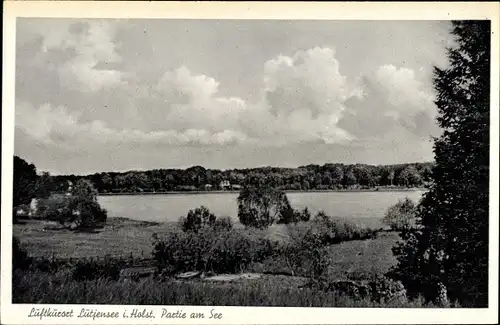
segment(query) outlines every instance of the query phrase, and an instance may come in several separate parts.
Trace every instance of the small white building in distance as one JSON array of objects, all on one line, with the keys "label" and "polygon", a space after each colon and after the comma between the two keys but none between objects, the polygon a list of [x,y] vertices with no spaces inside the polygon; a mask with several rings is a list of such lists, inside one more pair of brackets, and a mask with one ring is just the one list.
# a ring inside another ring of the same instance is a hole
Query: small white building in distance
[{"label": "small white building in distance", "polygon": [[230,189],[231,185],[229,181],[225,180],[221,181],[219,185],[220,189],[224,190],[226,189]]}]

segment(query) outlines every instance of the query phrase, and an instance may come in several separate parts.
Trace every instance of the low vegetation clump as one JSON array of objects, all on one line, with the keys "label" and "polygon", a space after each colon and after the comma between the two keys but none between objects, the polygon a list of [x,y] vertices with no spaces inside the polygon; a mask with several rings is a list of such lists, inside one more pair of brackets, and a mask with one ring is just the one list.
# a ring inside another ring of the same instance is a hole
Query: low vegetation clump
[{"label": "low vegetation clump", "polygon": [[179,221],[181,228],[184,232],[193,232],[197,233],[201,229],[209,228],[213,228],[219,230],[228,230],[232,229],[233,225],[232,221],[230,217],[226,217],[218,218],[205,207],[201,205],[201,207],[195,209],[188,212],[187,217],[181,217]]},{"label": "low vegetation clump", "polygon": [[277,224],[296,224],[299,222],[306,222],[310,220],[311,219],[311,215],[307,207],[306,207],[302,210],[293,209],[289,207],[286,212],[281,215],[279,221],[278,219]]},{"label": "low vegetation clump", "polygon": [[362,228],[350,221],[340,218],[334,218],[326,215],[324,212],[320,211],[314,218],[310,226],[312,231],[319,237],[324,246],[352,240],[361,240],[375,238],[377,235],[378,229]]},{"label": "low vegetation clump", "polygon": [[328,252],[328,246],[346,241],[357,240],[361,240],[375,238],[377,231],[369,229],[360,228],[349,222],[340,218],[335,219],[328,216],[322,212],[319,212],[310,223],[302,223],[287,225],[286,230],[287,240],[278,243],[277,248],[276,259],[282,259],[288,273],[307,277],[316,281],[324,280],[328,269],[331,263]]},{"label": "low vegetation clump", "polygon": [[399,202],[393,206],[389,207],[385,215],[382,220],[383,223],[391,227],[392,230],[397,231],[402,231],[406,230],[415,226],[415,222],[417,211],[417,207],[413,201],[407,197],[403,200],[399,200]]},{"label": "low vegetation clump", "polygon": [[12,266],[14,270],[19,269],[28,269],[31,264],[32,260],[32,258],[28,256],[26,249],[22,247],[20,242],[18,238],[17,237],[13,237],[12,246]]},{"label": "low vegetation clump", "polygon": [[73,265],[71,265],[71,275],[74,280],[79,281],[98,279],[105,279],[118,280],[120,277],[120,273],[121,269],[125,267],[126,263],[125,261],[114,260],[110,259],[107,259],[103,261],[90,260],[78,261]]},{"label": "low vegetation clump", "polygon": [[328,258],[328,254],[325,247],[325,243],[315,230],[311,226],[303,227],[297,227],[291,226],[287,228],[288,240],[279,246],[277,255],[283,259],[287,268],[292,275],[298,275],[307,277],[311,279],[318,280],[322,278],[328,267],[330,262]]},{"label": "low vegetation clump", "polygon": [[261,261],[272,254],[272,242],[264,236],[263,231],[257,230],[233,229],[232,223],[229,218],[218,218],[204,207],[189,211],[187,218],[181,218],[180,223],[182,231],[173,230],[165,238],[153,237],[153,256],[159,267],[164,274],[171,274],[186,271],[197,271],[221,273],[235,273],[243,271],[250,264],[257,261]]},{"label": "low vegetation clump", "polygon": [[220,231],[213,229],[204,229],[196,233],[192,232],[188,232],[174,231],[163,239],[156,238],[154,244],[153,255],[159,267],[164,274],[173,274],[178,272],[191,271],[198,271],[220,273],[235,273],[243,271],[250,263],[261,261],[272,254],[271,243],[262,237],[255,237],[242,229],[234,229],[230,231],[224,230]]}]

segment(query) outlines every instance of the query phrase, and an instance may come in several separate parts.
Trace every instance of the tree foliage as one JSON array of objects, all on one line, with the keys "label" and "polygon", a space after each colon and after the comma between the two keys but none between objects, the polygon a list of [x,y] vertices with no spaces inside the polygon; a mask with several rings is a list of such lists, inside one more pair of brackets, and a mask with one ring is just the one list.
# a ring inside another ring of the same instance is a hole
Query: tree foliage
[{"label": "tree foliage", "polygon": [[[111,172],[106,172],[83,176],[69,175],[51,177],[57,181],[58,187],[63,188],[67,181],[75,183],[82,178],[91,181],[99,193],[122,193],[145,192],[180,191],[221,190],[221,181],[227,181],[232,185],[236,184],[242,186],[260,186],[265,184],[284,190],[312,190],[347,189],[352,187],[399,186],[421,187],[425,186],[432,163],[421,163],[378,166],[358,164],[354,165],[336,164],[329,163],[322,165],[309,165],[296,168],[264,167],[244,169],[232,169],[228,170],[206,169],[200,166],[192,167],[184,170],[178,169],[157,169],[146,171],[131,171],[123,173]],[[399,177],[403,173],[403,177]]]},{"label": "tree foliage", "polygon": [[242,188],[238,197],[238,216],[240,221],[243,225],[258,228],[265,228],[281,220],[287,220],[293,217],[293,210],[284,192],[271,186],[264,185],[259,187],[253,186],[246,186]]},{"label": "tree foliage", "polygon": [[14,236],[13,235],[12,242],[12,268],[14,272],[17,269],[27,269],[30,265],[32,260],[29,256],[26,250],[21,244],[18,238]]},{"label": "tree foliage", "polygon": [[210,227],[214,225],[216,221],[216,216],[212,213],[205,207],[201,205],[201,207],[189,211],[186,218],[182,217],[181,216],[180,220],[181,227],[184,232],[192,231],[193,232],[198,232],[202,228],[206,227]]},{"label": "tree foliage", "polygon": [[94,186],[92,182],[86,179],[81,179],[77,181],[75,185],[72,189],[72,195],[78,197],[87,199],[91,201],[96,201],[97,199],[97,195],[98,193]]},{"label": "tree foliage", "polygon": [[388,208],[388,209],[382,220],[383,223],[391,227],[392,230],[403,231],[412,227],[415,222],[415,218],[417,210],[416,205],[407,196],[405,199],[400,201],[394,205]]},{"label": "tree foliage", "polygon": [[440,291],[445,287],[451,300],[458,300],[463,306],[486,306],[488,301],[488,263],[489,143],[490,57],[490,21],[462,21],[453,23],[452,33],[456,36],[457,47],[448,49],[449,67],[445,69],[435,68],[434,84],[437,92],[436,104],[439,112],[437,120],[444,133],[434,143],[435,165],[432,171],[433,182],[420,204],[418,215],[418,228],[403,233],[404,242],[393,249],[399,261],[397,266],[390,275],[403,281],[409,292],[414,294],[421,293],[428,299],[437,299]]},{"label": "tree foliage", "polygon": [[93,229],[103,225],[107,218],[107,212],[105,209],[101,208],[98,202],[87,197],[77,196],[70,196],[72,197],[50,198],[44,201],[42,211],[43,209],[42,218],[46,220],[56,221],[61,225],[68,229],[78,230],[87,229]]},{"label": "tree foliage", "polygon": [[14,172],[13,175],[13,205],[14,207],[18,206],[22,204],[29,204],[32,198],[36,197],[36,185],[38,177],[36,171],[36,167],[32,164],[27,163],[25,160],[17,156],[14,156],[13,167]]}]

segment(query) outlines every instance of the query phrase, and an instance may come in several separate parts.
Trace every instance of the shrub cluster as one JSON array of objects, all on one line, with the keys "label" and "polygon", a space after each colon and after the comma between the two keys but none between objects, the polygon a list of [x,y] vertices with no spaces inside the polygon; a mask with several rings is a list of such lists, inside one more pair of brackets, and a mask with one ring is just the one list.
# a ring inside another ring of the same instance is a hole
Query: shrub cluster
[{"label": "shrub cluster", "polygon": [[28,269],[31,264],[32,260],[33,259],[28,256],[27,250],[22,247],[20,242],[17,237],[13,237],[12,246],[12,264],[13,270],[20,269]]},{"label": "shrub cluster", "polygon": [[258,262],[263,260],[273,253],[272,243],[261,234],[256,234],[240,229],[227,230],[227,229],[206,228],[196,232],[185,232],[175,231],[169,234],[166,238],[162,239],[156,238],[154,242],[153,256],[159,267],[164,273],[171,274],[178,272],[191,271],[199,271],[221,273],[236,273],[242,271],[252,262]]},{"label": "shrub cluster", "polygon": [[406,294],[406,290],[403,285],[400,281],[396,281],[387,277],[383,276],[378,276],[367,284],[370,288],[371,296],[372,301],[379,303],[385,303],[397,301],[401,302],[405,302],[407,298]]},{"label": "shrub cluster", "polygon": [[228,230],[232,229],[233,225],[232,221],[230,217],[224,217],[218,218],[205,207],[201,205],[201,207],[189,211],[187,217],[181,217],[179,221],[181,228],[185,232],[193,232],[197,233],[200,229],[207,228],[213,228],[219,230]]},{"label": "shrub cluster", "polygon": [[323,245],[327,245],[336,244],[344,241],[357,240],[362,240],[376,237],[378,230],[367,228],[361,228],[354,223],[341,218],[335,218],[328,216],[321,210],[314,218],[310,224],[311,232],[317,236]]},{"label": "shrub cluster", "polygon": [[393,206],[389,207],[385,215],[382,220],[383,223],[391,227],[392,230],[399,231],[403,231],[409,229],[415,225],[415,220],[417,212],[417,208],[414,202],[407,197],[403,200],[399,200],[399,202]]},{"label": "shrub cluster", "polygon": [[192,270],[220,273],[236,273],[242,271],[251,263],[261,261],[273,254],[273,244],[264,235],[263,231],[257,230],[234,229],[231,219],[227,217],[218,218],[204,207],[189,211],[187,218],[181,218],[180,223],[182,231],[173,231],[164,238],[153,237],[153,256],[162,272],[169,274]]},{"label": "shrub cluster", "polygon": [[277,222],[279,224],[288,224],[301,222],[306,222],[310,220],[311,219],[311,215],[307,207],[306,207],[302,210],[294,209],[289,206],[284,212],[280,214],[280,217]]},{"label": "shrub cluster", "polygon": [[120,277],[120,273],[121,269],[125,266],[126,262],[112,259],[113,260],[108,260],[100,261],[92,260],[78,261],[72,266],[71,271],[72,278],[77,281],[99,279],[106,279],[118,280]]},{"label": "shrub cluster", "polygon": [[346,296],[358,300],[365,299],[378,304],[387,305],[392,304],[390,305],[406,304],[408,301],[405,289],[401,282],[393,280],[384,276],[378,275],[368,282],[358,282],[350,280],[336,280],[332,281],[328,279],[321,281],[308,283],[310,287],[314,287],[318,290],[334,292],[337,296]]},{"label": "shrub cluster", "polygon": [[279,246],[278,251],[280,257],[284,259],[286,265],[292,275],[299,275],[318,280],[322,278],[328,268],[329,262],[328,253],[324,247],[325,245],[321,237],[309,226],[289,226],[287,229],[289,240]]},{"label": "shrub cluster", "polygon": [[277,250],[278,254],[278,258],[282,259],[288,270],[293,275],[299,275],[308,277],[317,281],[324,280],[330,262],[328,253],[326,246],[339,243],[344,241],[373,238],[378,232],[374,230],[360,228],[355,225],[340,218],[336,219],[329,217],[323,212],[319,212],[310,223],[300,223],[287,226],[287,241],[278,244]]}]

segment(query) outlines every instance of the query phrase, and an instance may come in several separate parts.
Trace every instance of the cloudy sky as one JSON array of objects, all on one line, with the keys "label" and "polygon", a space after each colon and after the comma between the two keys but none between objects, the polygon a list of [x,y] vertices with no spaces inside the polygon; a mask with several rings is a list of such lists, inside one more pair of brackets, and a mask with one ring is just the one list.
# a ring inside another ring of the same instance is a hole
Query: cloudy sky
[{"label": "cloudy sky", "polygon": [[120,20],[34,19],[18,19],[17,26],[15,132],[15,153],[36,165],[38,169],[58,174],[162,168],[184,168],[194,165],[225,169],[268,165],[293,167],[311,163],[323,164],[329,162],[385,164],[433,160],[431,137],[440,133],[435,123],[436,109],[433,103],[432,66],[446,67],[445,47],[452,44],[448,22],[426,21],[399,22],[355,21]]}]

